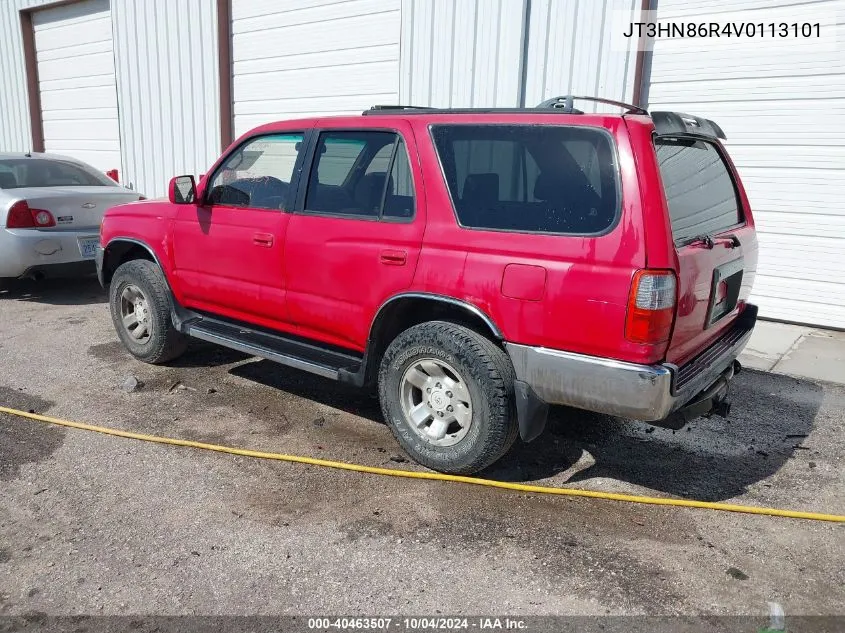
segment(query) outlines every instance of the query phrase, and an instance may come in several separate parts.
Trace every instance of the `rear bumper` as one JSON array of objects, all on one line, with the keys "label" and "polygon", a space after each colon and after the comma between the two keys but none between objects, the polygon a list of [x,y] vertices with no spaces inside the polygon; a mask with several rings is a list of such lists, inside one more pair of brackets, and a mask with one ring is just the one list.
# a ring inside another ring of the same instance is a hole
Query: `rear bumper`
[{"label": "rear bumper", "polygon": [[707,405],[717,404],[724,395],[729,380],[733,377],[736,359],[749,339],[756,321],[757,307],[749,304],[728,332],[697,356],[681,367],[672,364],[642,365],[543,348],[506,343],[523,394],[526,399],[531,397],[530,390],[541,402],[567,405],[616,416],[654,422],[662,421],[674,413],[682,413],[687,404],[691,407],[684,419],[708,413]]},{"label": "rear bumper", "polygon": [[97,228],[79,231],[23,229],[0,229],[0,277],[11,278],[30,276],[44,270],[57,272],[63,270],[71,274],[77,263],[81,269],[93,272],[94,260],[83,258],[79,245],[79,238],[98,238]]}]

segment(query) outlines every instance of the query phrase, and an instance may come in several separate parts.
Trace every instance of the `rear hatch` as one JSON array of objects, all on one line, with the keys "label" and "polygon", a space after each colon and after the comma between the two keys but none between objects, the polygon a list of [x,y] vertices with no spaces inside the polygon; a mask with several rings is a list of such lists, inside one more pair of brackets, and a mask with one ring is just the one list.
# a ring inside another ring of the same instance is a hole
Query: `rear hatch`
[{"label": "rear hatch", "polygon": [[138,200],[140,195],[120,187],[100,186],[69,186],[67,187],[31,187],[10,189],[7,192],[22,200],[25,200],[30,208],[48,210],[56,221],[55,226],[38,229],[45,231],[87,231],[98,232],[100,221],[105,211],[110,207]]},{"label": "rear hatch", "polygon": [[667,357],[668,362],[681,364],[708,346],[727,330],[743,307],[756,266],[757,251],[756,236],[750,214],[730,162],[718,140],[695,136],[656,136],[655,145],[668,208],[674,243],[679,262],[677,315]]}]

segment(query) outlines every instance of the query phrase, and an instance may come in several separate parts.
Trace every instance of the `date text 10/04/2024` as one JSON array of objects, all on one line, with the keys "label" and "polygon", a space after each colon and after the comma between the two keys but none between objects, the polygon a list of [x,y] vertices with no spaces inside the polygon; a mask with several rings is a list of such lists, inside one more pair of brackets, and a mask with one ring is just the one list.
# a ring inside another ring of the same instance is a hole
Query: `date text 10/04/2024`
[{"label": "date text 10/04/2024", "polygon": [[526,624],[523,620],[511,618],[486,617],[472,618],[417,617],[396,618],[386,617],[342,617],[330,618],[308,618],[308,628],[316,630],[384,630],[398,629],[404,631],[427,630],[512,630],[517,631],[526,629]]}]

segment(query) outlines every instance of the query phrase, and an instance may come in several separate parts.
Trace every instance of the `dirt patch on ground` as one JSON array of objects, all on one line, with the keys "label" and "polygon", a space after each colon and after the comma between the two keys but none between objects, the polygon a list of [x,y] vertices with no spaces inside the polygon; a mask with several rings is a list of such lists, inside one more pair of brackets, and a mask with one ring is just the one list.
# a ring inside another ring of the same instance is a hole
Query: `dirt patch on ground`
[{"label": "dirt patch on ground", "polygon": [[[21,467],[26,464],[40,462],[47,459],[60,447],[64,440],[65,432],[63,428],[15,416],[0,413],[0,480],[7,481],[17,478]],[[0,386],[0,403],[7,407],[37,413],[44,413],[52,407],[53,403],[30,394],[22,390]]]}]

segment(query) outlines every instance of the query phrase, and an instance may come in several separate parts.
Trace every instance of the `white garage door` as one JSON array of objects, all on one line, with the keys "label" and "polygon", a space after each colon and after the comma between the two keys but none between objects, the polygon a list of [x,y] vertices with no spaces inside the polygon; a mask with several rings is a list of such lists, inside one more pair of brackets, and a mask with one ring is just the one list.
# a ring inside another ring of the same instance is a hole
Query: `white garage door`
[{"label": "white garage door", "polygon": [[[759,233],[760,255],[753,296],[765,318],[841,328],[845,328],[845,93],[845,52],[814,43],[747,38],[691,45],[690,40],[659,40],[655,43],[648,96],[649,108],[681,111],[713,119],[725,130],[729,152],[737,165],[748,194]],[[659,22],[710,21],[715,17],[765,23],[776,21],[800,22],[845,15],[845,0],[812,3],[765,0],[659,0],[658,11]],[[842,24],[835,28],[841,43],[844,31]],[[733,9],[743,10],[734,15],[721,13]]]},{"label": "white garage door", "polygon": [[64,154],[84,161],[104,171],[121,167],[117,99],[113,56],[111,19],[108,0],[86,0],[86,1],[34,12],[33,22],[45,147],[46,151]]},{"label": "white garage door", "polygon": [[236,136],[259,124],[282,119],[324,114],[356,113],[378,103],[398,103],[399,73],[400,0],[232,0],[232,35],[234,123]]}]

